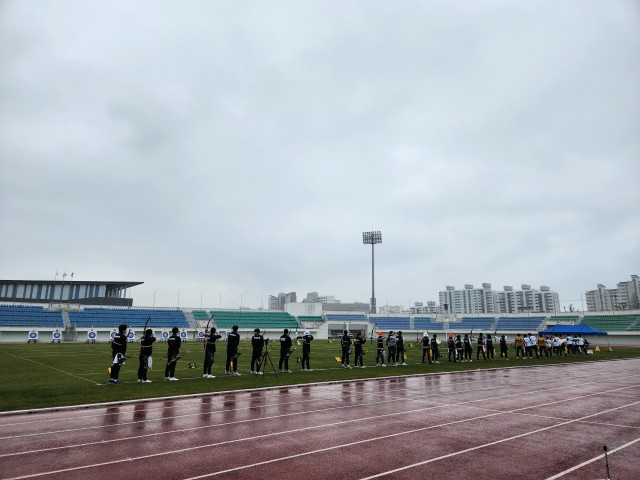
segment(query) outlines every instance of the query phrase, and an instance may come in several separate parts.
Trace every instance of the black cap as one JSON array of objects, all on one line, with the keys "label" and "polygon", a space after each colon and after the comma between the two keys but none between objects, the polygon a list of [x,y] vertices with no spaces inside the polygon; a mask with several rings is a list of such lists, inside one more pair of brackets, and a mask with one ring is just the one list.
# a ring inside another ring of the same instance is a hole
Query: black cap
[{"label": "black cap", "polygon": [[123,331],[127,330],[128,326],[125,324],[120,324],[118,328],[118,331]]}]

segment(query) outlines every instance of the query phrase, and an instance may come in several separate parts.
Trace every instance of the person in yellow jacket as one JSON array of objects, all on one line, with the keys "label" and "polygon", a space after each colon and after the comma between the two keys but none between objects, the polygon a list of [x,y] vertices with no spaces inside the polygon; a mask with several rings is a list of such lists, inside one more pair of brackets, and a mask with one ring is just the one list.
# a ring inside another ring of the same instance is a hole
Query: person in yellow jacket
[{"label": "person in yellow jacket", "polygon": [[549,353],[546,347],[547,345],[546,338],[542,335],[540,333],[537,339],[537,342],[538,350],[541,357],[543,353],[548,357]]},{"label": "person in yellow jacket", "polygon": [[521,353],[522,353],[522,357],[525,358],[525,353],[524,348],[523,337],[518,333],[515,338],[514,345],[515,343],[516,351],[516,358],[519,358],[520,354]]}]

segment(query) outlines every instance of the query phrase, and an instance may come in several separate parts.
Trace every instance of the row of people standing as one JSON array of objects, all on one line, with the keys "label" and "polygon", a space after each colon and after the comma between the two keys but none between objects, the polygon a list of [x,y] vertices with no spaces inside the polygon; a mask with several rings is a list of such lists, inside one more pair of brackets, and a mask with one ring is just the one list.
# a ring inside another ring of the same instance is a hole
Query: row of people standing
[{"label": "row of people standing", "polygon": [[366,340],[359,331],[353,339],[350,337],[348,330],[344,330],[340,340],[341,350],[341,360],[342,368],[353,368],[350,364],[351,348],[352,343],[354,347],[353,354],[354,352],[354,368],[365,368],[364,363],[364,347]]},{"label": "row of people standing", "polygon": [[[523,337],[518,334],[515,338],[516,355],[536,356],[571,353],[578,354],[584,352],[588,344],[581,336],[566,338],[536,336],[530,335]],[[402,331],[390,331],[386,337],[382,332],[378,333],[376,353],[376,366],[399,365],[406,365],[406,353],[405,342]],[[345,329],[340,340],[341,354],[340,360],[342,368],[360,368],[364,368],[364,347],[367,339],[359,331],[353,338]],[[504,334],[498,340],[497,335],[479,333],[476,339],[476,359],[491,360],[497,358],[496,341],[499,347],[500,358],[509,359],[509,345]],[[449,334],[446,343],[449,362],[472,362],[474,337],[470,334]],[[257,327],[251,340],[252,346],[251,373],[261,374],[263,369],[265,340]],[[431,337],[425,332],[422,339],[422,363],[440,363],[440,341],[435,333]],[[281,372],[291,373],[289,366],[289,359],[292,352],[292,341],[287,328],[279,338],[280,352],[278,367]],[[302,346],[302,371],[311,371],[310,360],[311,342],[314,338],[308,330],[303,335],[295,338]],[[230,374],[229,363],[238,357],[237,349],[239,341],[237,326],[233,326],[231,342],[227,344],[227,357],[226,374]],[[212,327],[212,332],[205,340],[214,344],[217,339],[221,338]],[[233,362],[234,371],[232,375],[237,375],[237,362]],[[352,353],[354,361],[353,367],[350,362]],[[559,347],[569,345],[567,349]]]},{"label": "row of people standing", "polygon": [[[251,340],[252,352],[250,364],[251,374],[262,375],[268,352],[265,348],[269,339],[265,339],[259,328],[255,328]],[[238,331],[238,326],[233,325],[231,332],[227,336],[227,352],[225,368],[225,375],[232,376],[240,376],[238,369],[238,358],[240,354],[238,350],[240,338]],[[289,360],[294,348],[292,348],[293,342],[288,329],[284,329],[283,334],[279,337],[280,349],[278,368],[282,373],[291,373],[289,366]],[[216,343],[221,337],[216,331],[215,327],[212,327],[209,334],[205,336],[205,370],[203,376],[207,378],[216,378],[211,373],[211,367],[214,362],[215,347]],[[302,348],[302,371],[311,371],[310,362],[310,348],[311,342],[314,338],[309,331],[305,331],[303,336],[296,337],[297,341],[301,342]]]},{"label": "row of people standing", "polygon": [[[473,350],[473,338],[471,334],[456,334],[450,333],[447,338],[446,345],[449,362],[472,362]],[[441,343],[436,334],[431,337],[425,332],[422,339],[422,363],[438,363],[441,356],[439,347]],[[480,333],[476,340],[476,360],[479,360],[481,355],[484,360],[493,360],[496,356],[495,346],[496,336]],[[498,341],[500,349],[500,358],[508,359],[508,351],[509,349],[506,338],[503,334]]]},{"label": "row of people standing", "polygon": [[383,332],[378,332],[376,355],[376,367],[397,366],[401,365],[406,366],[406,351],[404,339],[402,331],[398,331],[397,334],[392,331],[391,330],[385,338]]},{"label": "row of people standing", "polygon": [[[514,341],[517,358],[523,358],[575,355],[585,354],[589,344],[581,335],[563,337],[524,335],[517,334]],[[405,341],[401,331],[390,331],[386,338],[382,332],[378,333],[376,353],[376,366],[390,366],[406,365]],[[350,362],[353,344],[354,364],[355,368],[364,368],[364,347],[367,338],[358,332],[354,338],[345,329],[341,338],[341,368],[352,368]],[[469,334],[459,335],[449,334],[446,343],[449,362],[471,362],[473,353],[473,337]],[[122,324],[111,341],[112,359],[110,370],[110,383],[119,383],[118,377],[121,366],[125,363],[125,355],[127,347],[127,326]],[[138,383],[150,383],[146,373],[150,367],[153,344],[156,340],[151,329],[146,329],[140,341]],[[236,325],[227,335],[225,375],[240,376],[238,365],[240,335]],[[178,327],[173,327],[171,336],[167,339],[168,349],[165,370],[165,380],[176,381],[175,370],[180,354],[181,340]],[[265,345],[267,341],[257,327],[252,338],[251,374],[263,374],[266,357]],[[213,326],[205,337],[203,378],[216,378],[211,374],[217,343],[222,337]],[[423,363],[440,363],[440,341],[435,333],[431,337],[425,332],[421,341]],[[288,328],[284,330],[279,340],[280,352],[278,367],[281,372],[291,373],[289,359],[294,349]],[[477,338],[476,359],[493,360],[496,356],[493,335],[480,333]],[[296,340],[302,347],[302,371],[310,371],[311,342],[314,338],[309,331],[305,331],[303,336],[297,336]],[[508,359],[509,346],[503,334],[498,341],[501,358]]]},{"label": "row of people standing", "polygon": [[[119,325],[117,333],[113,335],[111,343],[112,357],[111,365],[109,369],[110,378],[109,382],[113,384],[120,384],[119,377],[121,366],[126,363],[127,337],[127,324]],[[140,340],[139,365],[137,374],[139,383],[152,383],[147,377],[148,371],[152,364],[153,345],[156,340],[152,329],[145,329]],[[179,335],[179,329],[175,326],[172,330],[172,334],[167,340],[168,347],[167,358],[167,362],[165,368],[165,380],[176,381],[175,372],[177,360],[180,358],[180,353],[181,339]]]},{"label": "row of people standing", "polygon": [[569,335],[565,338],[563,335],[553,336],[534,335],[530,334],[523,336],[517,333],[514,342],[516,349],[516,358],[532,358],[535,353],[535,358],[555,356],[581,355],[586,353],[590,343],[581,335],[573,336]]}]

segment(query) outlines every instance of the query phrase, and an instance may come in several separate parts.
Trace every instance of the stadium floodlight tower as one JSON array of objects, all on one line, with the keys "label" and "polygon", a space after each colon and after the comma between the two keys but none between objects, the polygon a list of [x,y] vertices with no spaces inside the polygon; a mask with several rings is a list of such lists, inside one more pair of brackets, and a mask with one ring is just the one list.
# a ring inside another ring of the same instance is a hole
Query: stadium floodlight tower
[{"label": "stadium floodlight tower", "polygon": [[372,247],[372,291],[370,307],[370,313],[374,314],[377,313],[376,308],[376,303],[374,283],[374,245],[382,243],[381,231],[372,231],[368,232],[363,232],[363,244],[370,244]]}]

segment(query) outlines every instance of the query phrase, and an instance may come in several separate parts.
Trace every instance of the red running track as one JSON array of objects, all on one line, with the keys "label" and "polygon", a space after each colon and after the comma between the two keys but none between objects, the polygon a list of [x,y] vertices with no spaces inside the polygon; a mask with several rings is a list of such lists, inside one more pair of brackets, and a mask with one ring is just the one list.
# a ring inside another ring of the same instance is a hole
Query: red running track
[{"label": "red running track", "polygon": [[183,399],[167,399],[108,406],[0,416],[0,478],[91,479],[240,479],[279,478],[293,475],[306,479],[440,478],[473,479],[482,476],[493,479],[607,478],[602,445],[608,445],[611,478],[640,479],[640,359],[419,375],[217,394]]}]

